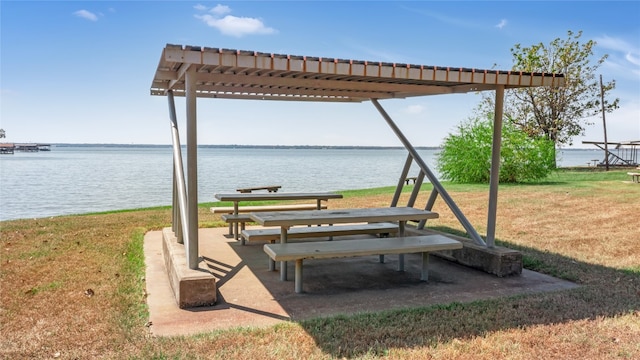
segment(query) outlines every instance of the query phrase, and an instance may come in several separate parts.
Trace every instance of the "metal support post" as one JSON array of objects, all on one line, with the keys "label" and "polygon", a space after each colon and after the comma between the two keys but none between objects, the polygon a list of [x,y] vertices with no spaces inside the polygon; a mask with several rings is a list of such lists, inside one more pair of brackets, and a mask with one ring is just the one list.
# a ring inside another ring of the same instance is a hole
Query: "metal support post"
[{"label": "metal support post", "polygon": [[176,233],[176,222],[179,217],[178,205],[177,196],[177,190],[175,170],[176,166],[175,161],[172,157],[173,162],[172,165],[172,209],[171,224],[171,228],[172,232]]},{"label": "metal support post", "polygon": [[198,206],[197,151],[197,118],[196,105],[197,101],[196,86],[196,69],[192,65],[185,73],[186,112],[187,120],[187,178],[188,184],[187,189],[188,201],[187,205],[188,209],[189,220],[187,229],[189,241],[188,251],[187,255],[189,269],[198,269],[199,242],[198,237]]},{"label": "metal support post", "polygon": [[487,246],[491,248],[495,247],[495,238],[498,190],[500,166],[500,157],[501,141],[503,118],[504,85],[500,85],[496,87],[495,100],[495,112],[492,147],[489,198],[487,224]]},{"label": "metal support post", "polygon": [[188,225],[188,210],[186,206],[187,199],[182,159],[179,133],[177,125],[177,117],[175,109],[175,105],[173,92],[169,91],[167,95],[168,99],[171,124],[173,151],[173,163],[174,167],[173,176],[175,184],[174,189],[174,212],[176,215],[173,226],[175,235],[177,239],[178,243],[184,243],[189,246],[189,235],[183,232],[184,227]]},{"label": "metal support post", "polygon": [[390,207],[396,207],[402,192],[403,186],[404,183],[410,169],[411,165],[413,161],[413,158],[409,152],[406,160],[397,185],[392,201]]},{"label": "metal support post", "polygon": [[424,172],[420,171],[418,175],[411,195],[408,201],[407,206],[409,207],[413,207],[420,191],[421,186],[425,176]]},{"label": "metal support post", "polygon": [[484,241],[470,223],[438,180],[412,145],[389,116],[376,99],[371,99],[372,102],[400,140],[422,170],[448,206],[461,224],[475,243],[482,246],[486,246]]},{"label": "metal support post", "polygon": [[[437,198],[438,193],[436,189],[434,187],[431,192],[428,200],[425,207],[425,210],[430,211],[432,210],[434,205]],[[423,229],[426,224],[426,219],[420,221],[417,227],[417,229]]]}]

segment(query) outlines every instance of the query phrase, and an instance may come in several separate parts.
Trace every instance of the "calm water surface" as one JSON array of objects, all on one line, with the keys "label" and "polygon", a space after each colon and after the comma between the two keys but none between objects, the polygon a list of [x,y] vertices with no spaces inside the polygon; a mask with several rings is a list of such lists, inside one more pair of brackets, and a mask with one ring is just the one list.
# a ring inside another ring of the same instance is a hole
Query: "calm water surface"
[{"label": "calm water surface", "polygon": [[[172,169],[172,152],[170,147],[54,146],[50,152],[17,152],[13,155],[0,155],[0,220],[43,217],[165,205],[171,205]],[[198,172],[199,202],[214,201],[214,193],[235,192],[235,188],[263,185],[282,185],[282,192],[315,191],[333,191],[370,188],[396,185],[407,155],[406,149],[258,149],[198,148]],[[599,158],[601,154],[595,150],[565,150],[558,153],[559,166],[585,166],[590,160]],[[435,173],[435,150],[419,150],[420,154]],[[413,168],[409,175],[417,175],[417,168]]]}]

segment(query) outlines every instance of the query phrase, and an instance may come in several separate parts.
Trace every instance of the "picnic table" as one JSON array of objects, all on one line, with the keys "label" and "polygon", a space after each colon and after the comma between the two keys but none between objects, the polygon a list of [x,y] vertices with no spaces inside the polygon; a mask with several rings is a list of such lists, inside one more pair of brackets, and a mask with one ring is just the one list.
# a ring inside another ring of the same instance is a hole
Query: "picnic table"
[{"label": "picnic table", "polygon": [[415,184],[417,180],[417,177],[406,177],[405,180],[406,185],[408,185],[410,181],[412,181],[414,185]]},{"label": "picnic table", "polygon": [[271,185],[267,186],[249,187],[243,188],[239,188],[235,190],[241,193],[251,193],[254,191],[262,190],[266,190],[270,193],[272,192],[276,192],[283,186],[279,185]]},{"label": "picnic table", "polygon": [[[244,229],[244,222],[251,220],[250,216],[242,217],[239,212],[276,211],[281,211],[311,209],[319,210],[326,206],[322,202],[331,199],[341,199],[344,195],[330,192],[295,192],[283,193],[272,192],[268,193],[228,193],[214,194],[215,198],[221,201],[226,201],[233,202],[233,207],[212,207],[211,211],[215,213],[220,213],[225,212],[232,215],[227,218],[227,222],[234,224],[232,233],[237,241],[239,237],[238,223],[241,223]],[[286,201],[309,200],[315,200],[315,207],[311,204],[270,205],[248,207],[244,210],[240,205],[241,202],[252,201],[272,201],[270,200]]]},{"label": "picnic table", "polygon": [[[380,208],[362,208],[327,210],[298,211],[249,213],[250,217],[256,222],[264,226],[279,226],[281,230],[280,244],[286,244],[288,231],[291,226],[303,225],[342,224],[364,222],[368,223],[397,222],[399,228],[398,237],[404,237],[405,225],[407,221],[417,221],[437,218],[438,214],[430,211],[417,209],[412,207],[384,207]],[[296,283],[300,283],[296,285],[296,291],[301,292],[301,264],[296,263]],[[287,280],[287,270],[286,261],[281,261],[280,268],[280,275],[282,282]],[[402,254],[398,266],[399,271],[404,269]],[[271,249],[267,243],[264,249]],[[361,240],[356,240],[361,244],[366,244]],[[270,263],[270,268],[273,268],[273,263]]]}]

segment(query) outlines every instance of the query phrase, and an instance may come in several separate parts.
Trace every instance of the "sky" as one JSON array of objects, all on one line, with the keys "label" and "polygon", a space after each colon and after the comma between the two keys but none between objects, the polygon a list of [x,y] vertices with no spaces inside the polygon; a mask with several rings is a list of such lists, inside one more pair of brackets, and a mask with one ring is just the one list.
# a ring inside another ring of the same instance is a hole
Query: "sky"
[{"label": "sky", "polygon": [[[608,141],[640,140],[640,1],[500,1],[496,2],[480,1],[234,1],[218,2],[196,1],[0,1],[0,128],[5,129],[7,142],[122,144],[171,144],[167,97],[150,95],[150,86],[164,46],[169,44],[256,51],[268,53],[464,68],[510,70],[513,63],[510,49],[517,44],[528,46],[567,38],[567,31],[583,31],[582,40],[596,40],[594,60],[608,54],[598,73],[606,83],[615,79],[616,87],[609,99],[620,98],[620,108],[606,115]],[[198,144],[398,146],[402,145],[371,102],[340,104],[210,99],[198,99]],[[471,117],[482,96],[474,93],[384,100],[381,104],[414,146],[438,146],[462,122]],[[585,136],[574,137],[572,147],[596,148],[581,141],[603,141],[602,117],[595,117],[585,128]],[[180,128],[185,129],[184,98],[175,98]]]}]

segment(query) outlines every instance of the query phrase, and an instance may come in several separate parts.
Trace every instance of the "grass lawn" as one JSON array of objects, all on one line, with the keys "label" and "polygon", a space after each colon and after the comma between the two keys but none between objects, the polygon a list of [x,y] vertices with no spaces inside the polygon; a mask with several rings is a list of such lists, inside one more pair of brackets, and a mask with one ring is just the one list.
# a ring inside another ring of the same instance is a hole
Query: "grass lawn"
[{"label": "grass lawn", "polygon": [[[631,183],[626,171],[595,172],[577,171],[558,171],[542,182],[500,186],[496,235],[500,245],[522,251],[526,268],[576,282],[583,286],[572,290],[512,297],[468,303],[451,303],[406,310],[370,313],[285,323],[264,329],[238,328],[186,337],[158,338],[148,336],[144,265],[142,245],[144,234],[170,225],[170,208],[161,208],[0,222],[0,359],[80,359],[97,358],[120,359],[331,359],[335,358],[364,359],[380,358],[405,359],[640,359],[640,185]],[[488,185],[445,184],[446,189],[481,234],[486,232]],[[395,189],[390,188],[344,191],[344,199],[330,202],[332,208],[388,206]],[[441,217],[427,225],[442,231],[460,233],[463,229],[443,202],[437,199],[434,209]],[[226,226],[218,215],[210,214],[209,203],[200,206],[200,227]],[[416,204],[425,204],[431,185],[426,185]]]}]

